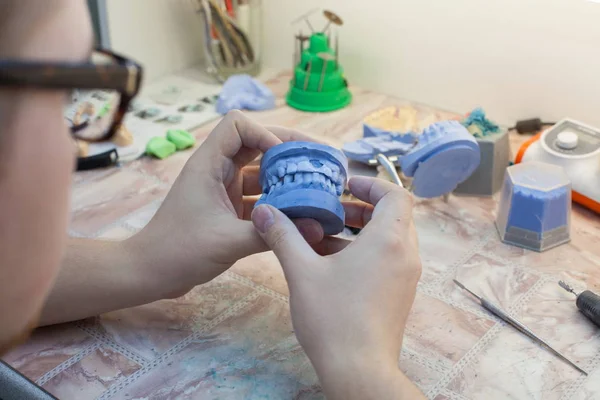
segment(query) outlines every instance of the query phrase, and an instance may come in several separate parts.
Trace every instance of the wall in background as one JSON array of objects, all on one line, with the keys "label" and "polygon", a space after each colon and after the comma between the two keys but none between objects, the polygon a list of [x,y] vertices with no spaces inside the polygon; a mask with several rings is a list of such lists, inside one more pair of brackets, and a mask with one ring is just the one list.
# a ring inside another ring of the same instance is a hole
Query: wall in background
[{"label": "wall in background", "polygon": [[203,31],[201,17],[196,13],[189,0],[105,0],[107,13],[111,47],[114,51],[123,53],[140,62],[146,69],[146,81],[181,70],[201,62],[203,55]]},{"label": "wall in background", "polygon": [[[279,0],[264,0],[264,60],[269,67],[291,69],[294,28],[289,24],[293,19],[315,7],[329,8],[339,14],[346,22],[340,31],[340,59],[350,83],[462,113],[481,105],[499,122],[511,124],[518,119],[539,116],[546,120],[555,120],[569,116],[600,127],[600,4],[584,0],[309,0],[303,1]],[[311,20],[315,28],[323,26],[324,21],[318,13]]]}]

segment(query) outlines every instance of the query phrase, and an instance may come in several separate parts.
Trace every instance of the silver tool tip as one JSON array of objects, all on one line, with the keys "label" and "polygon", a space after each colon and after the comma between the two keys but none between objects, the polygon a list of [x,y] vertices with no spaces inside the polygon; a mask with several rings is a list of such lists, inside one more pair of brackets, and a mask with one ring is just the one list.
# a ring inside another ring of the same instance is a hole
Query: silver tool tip
[{"label": "silver tool tip", "polygon": [[565,290],[577,296],[577,294],[572,287],[565,282],[561,280],[558,283],[560,287],[561,287]]},{"label": "silver tool tip", "polygon": [[466,290],[466,287],[462,284],[456,280],[454,279],[453,278],[453,282],[457,285],[462,289]]}]

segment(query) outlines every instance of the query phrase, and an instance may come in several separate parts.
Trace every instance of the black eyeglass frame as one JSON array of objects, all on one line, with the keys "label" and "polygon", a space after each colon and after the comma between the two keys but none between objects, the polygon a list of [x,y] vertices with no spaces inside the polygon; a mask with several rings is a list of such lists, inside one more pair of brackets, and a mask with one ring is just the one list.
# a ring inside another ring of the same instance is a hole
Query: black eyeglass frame
[{"label": "black eyeglass frame", "polygon": [[[76,63],[62,62],[53,63],[45,62],[10,60],[0,60],[0,87],[12,87],[73,90],[80,89],[97,89],[114,90],[120,93],[119,104],[111,125],[104,135],[94,139],[83,139],[89,141],[103,141],[111,139],[116,133],[120,127],[131,102],[139,92],[143,77],[143,67],[134,61],[111,51],[103,49],[96,49],[95,51],[110,57],[117,61],[113,64],[100,65],[89,62]],[[77,138],[76,132],[82,129],[87,122],[81,125],[76,125],[71,128],[71,134]]]}]

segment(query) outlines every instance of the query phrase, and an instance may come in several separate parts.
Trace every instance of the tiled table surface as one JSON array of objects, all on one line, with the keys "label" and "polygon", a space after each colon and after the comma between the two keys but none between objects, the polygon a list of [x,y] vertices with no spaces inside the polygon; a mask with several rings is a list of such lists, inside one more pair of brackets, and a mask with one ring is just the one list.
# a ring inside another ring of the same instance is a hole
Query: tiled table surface
[{"label": "tiled table surface", "polygon": [[[451,196],[448,204],[439,199],[417,201],[414,214],[419,235],[423,273],[414,307],[407,325],[400,366],[430,399],[600,399],[600,332],[577,311],[572,297],[557,286],[556,281],[563,278],[580,287],[600,291],[600,217],[575,206],[572,218],[572,242],[541,254],[503,245],[494,230],[495,200]],[[296,341],[290,321],[287,286],[276,258],[270,252],[244,259],[220,277],[180,298],[114,312],[84,321],[39,329],[27,343],[5,356],[5,360],[61,399],[318,399],[324,398],[310,363]],[[134,234],[151,218],[191,153],[185,151],[163,161],[143,159],[118,169],[80,173],[74,177],[71,235],[118,239]],[[259,122],[289,126],[325,137],[337,145],[361,135],[361,120],[366,114],[384,106],[408,104],[388,96],[356,89],[354,105],[341,111],[319,115],[298,112],[285,106],[283,100],[288,77],[282,74],[267,82],[280,98],[277,109],[253,115]],[[483,311],[451,282],[455,277],[477,292],[494,299],[591,374],[587,378]],[[455,115],[416,105],[422,119],[447,118]],[[200,141],[206,137],[214,123],[195,132]],[[513,146],[523,139],[515,135]]]}]

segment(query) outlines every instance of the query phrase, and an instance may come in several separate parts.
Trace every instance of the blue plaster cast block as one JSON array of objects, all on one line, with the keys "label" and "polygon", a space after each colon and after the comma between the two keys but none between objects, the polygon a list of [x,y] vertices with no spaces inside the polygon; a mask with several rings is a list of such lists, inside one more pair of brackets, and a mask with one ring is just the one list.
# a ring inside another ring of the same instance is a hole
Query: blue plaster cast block
[{"label": "blue plaster cast block", "polygon": [[348,165],[347,159],[341,151],[330,146],[309,142],[286,142],[268,150],[262,158],[259,179],[263,192],[256,205],[268,204],[278,209],[292,219],[301,218],[315,219],[321,224],[326,235],[334,235],[343,231],[345,223],[345,214],[340,199],[346,185]]},{"label": "blue plaster cast block", "polygon": [[496,220],[496,225],[501,238],[504,242],[537,251],[543,251],[569,241],[570,235],[571,185],[569,180],[562,167],[533,161],[515,165],[507,168]]},{"label": "blue plaster cast block", "polygon": [[457,186],[471,176],[480,163],[480,151],[477,142],[464,126],[456,121],[442,121],[431,125],[420,135],[418,145],[407,154],[401,158],[401,169],[405,176],[413,178],[412,184],[415,195],[426,198],[438,197],[453,191]]},{"label": "blue plaster cast block", "polygon": [[373,136],[351,142],[344,144],[342,149],[345,155],[351,160],[367,164],[370,159],[374,159],[377,154],[382,153],[388,157],[393,156],[399,156],[407,153],[415,145],[411,143],[407,144],[393,139],[392,135],[386,134],[388,135]]},{"label": "blue plaster cast block", "polygon": [[231,76],[224,84],[218,99],[216,106],[217,112],[224,115],[230,110],[239,109],[253,110],[257,111],[271,109],[275,107],[275,97],[269,88],[250,76],[242,74]]}]

